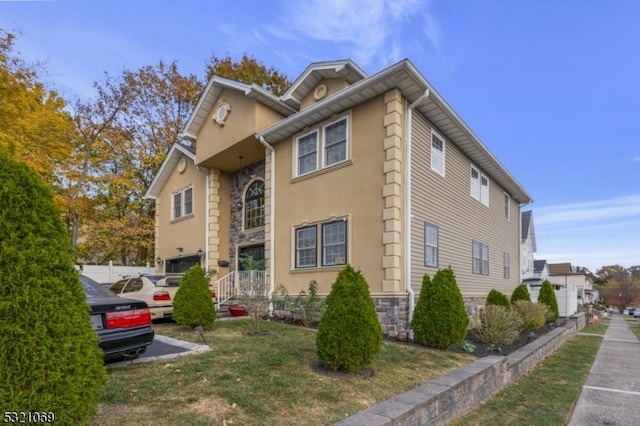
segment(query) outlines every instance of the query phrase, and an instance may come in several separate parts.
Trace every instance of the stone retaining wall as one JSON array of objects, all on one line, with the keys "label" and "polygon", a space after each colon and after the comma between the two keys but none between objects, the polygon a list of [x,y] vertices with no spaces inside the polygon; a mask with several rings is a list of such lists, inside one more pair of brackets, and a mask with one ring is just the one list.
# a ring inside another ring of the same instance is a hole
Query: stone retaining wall
[{"label": "stone retaining wall", "polygon": [[452,371],[425,384],[360,412],[337,423],[341,426],[439,425],[445,425],[468,413],[506,386],[515,381],[531,370],[541,361],[576,335],[585,325],[584,314],[578,314],[564,326],[555,329],[506,357],[492,356],[485,357]]}]

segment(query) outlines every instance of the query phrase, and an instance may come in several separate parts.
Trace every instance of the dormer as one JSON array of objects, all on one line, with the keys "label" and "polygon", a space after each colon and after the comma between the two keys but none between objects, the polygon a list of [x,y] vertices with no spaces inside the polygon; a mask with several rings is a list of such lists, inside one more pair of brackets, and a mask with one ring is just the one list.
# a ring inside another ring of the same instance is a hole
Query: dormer
[{"label": "dormer", "polygon": [[338,92],[367,77],[366,73],[350,60],[341,60],[337,61],[319,62],[310,64],[303,73],[299,76],[285,93],[281,99],[285,104],[296,110],[302,110]]}]

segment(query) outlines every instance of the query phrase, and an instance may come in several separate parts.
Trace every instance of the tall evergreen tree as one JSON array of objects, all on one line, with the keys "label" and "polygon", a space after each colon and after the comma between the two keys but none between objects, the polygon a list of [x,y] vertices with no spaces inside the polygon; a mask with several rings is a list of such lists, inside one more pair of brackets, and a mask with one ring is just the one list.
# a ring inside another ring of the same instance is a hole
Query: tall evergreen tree
[{"label": "tall evergreen tree", "polygon": [[559,316],[559,309],[556,296],[553,287],[549,281],[545,280],[542,284],[540,292],[538,296],[538,303],[541,303],[547,305],[553,314],[551,321],[556,321]]}]

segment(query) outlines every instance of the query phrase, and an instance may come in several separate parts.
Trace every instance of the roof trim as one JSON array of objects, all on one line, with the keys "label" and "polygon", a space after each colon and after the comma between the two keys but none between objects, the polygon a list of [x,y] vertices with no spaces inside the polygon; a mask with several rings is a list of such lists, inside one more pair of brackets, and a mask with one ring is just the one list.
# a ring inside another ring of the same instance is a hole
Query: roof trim
[{"label": "roof trim", "polygon": [[151,199],[156,200],[158,196],[178,162],[182,155],[186,156],[192,160],[195,165],[195,151],[191,148],[185,146],[175,142],[170,149],[144,196],[145,199]]}]

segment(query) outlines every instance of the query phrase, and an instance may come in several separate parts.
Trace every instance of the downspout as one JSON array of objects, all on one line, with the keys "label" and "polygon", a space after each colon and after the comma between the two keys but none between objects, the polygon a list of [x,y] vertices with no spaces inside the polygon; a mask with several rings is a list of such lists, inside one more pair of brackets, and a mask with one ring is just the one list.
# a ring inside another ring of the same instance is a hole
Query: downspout
[{"label": "downspout", "polygon": [[210,183],[209,178],[210,179],[209,171],[207,168],[207,173],[205,177],[205,209],[206,213],[205,224],[205,242],[204,247],[205,255],[205,273],[208,277],[210,267],[209,262],[209,234],[210,216],[209,212],[210,208],[209,202],[210,198],[209,190],[210,192],[209,183]]},{"label": "downspout", "polygon": [[[268,299],[271,300],[275,291],[275,278],[274,269],[275,265],[274,256],[275,251],[274,249],[275,245],[274,241],[275,237],[275,160],[275,149],[265,140],[263,136],[260,136],[259,141],[266,149],[270,154],[270,214],[269,233],[270,237],[269,242],[269,250],[270,254],[269,259],[269,286]],[[271,315],[272,307],[270,303],[269,314]]]},{"label": "downspout", "polygon": [[412,112],[419,104],[429,97],[429,89],[426,89],[423,95],[408,106],[407,110],[405,134],[405,207],[404,233],[405,237],[404,275],[405,289],[409,296],[408,328],[410,329],[410,324],[412,319],[415,306],[415,293],[412,288],[411,283],[411,262],[412,258],[411,253],[411,225],[412,221],[411,176],[411,168],[412,134],[411,130],[412,126]]}]

